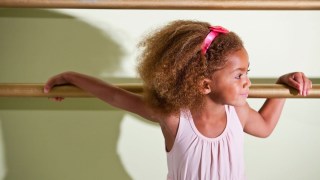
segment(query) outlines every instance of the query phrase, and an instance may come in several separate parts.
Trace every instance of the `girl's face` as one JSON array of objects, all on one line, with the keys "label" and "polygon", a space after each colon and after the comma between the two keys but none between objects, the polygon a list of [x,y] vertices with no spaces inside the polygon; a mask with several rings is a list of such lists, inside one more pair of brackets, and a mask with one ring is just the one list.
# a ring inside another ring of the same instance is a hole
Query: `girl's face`
[{"label": "girl's face", "polygon": [[248,55],[245,49],[243,48],[231,54],[227,58],[227,62],[224,68],[215,72],[212,76],[212,80],[211,87],[212,92],[209,95],[214,102],[221,104],[226,104],[236,106],[240,106],[245,104],[248,96],[249,90],[251,83],[248,77],[249,65]]}]

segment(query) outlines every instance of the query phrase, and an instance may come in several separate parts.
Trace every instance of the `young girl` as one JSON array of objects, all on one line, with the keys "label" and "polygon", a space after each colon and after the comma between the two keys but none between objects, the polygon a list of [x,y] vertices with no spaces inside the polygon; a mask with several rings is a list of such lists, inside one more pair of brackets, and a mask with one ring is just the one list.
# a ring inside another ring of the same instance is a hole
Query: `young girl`
[{"label": "young girl", "polygon": [[[49,92],[55,85],[71,84],[89,92],[113,106],[139,115],[151,121],[159,123],[163,132],[167,154],[168,172],[168,179],[182,180],[187,179],[209,179],[240,180],[245,179],[243,149],[243,132],[259,137],[266,137],[270,135],[277,123],[284,105],[285,99],[267,99],[259,111],[252,110],[246,101],[251,83],[247,75],[249,68],[249,58],[241,40],[236,34],[218,26],[210,26],[207,22],[185,21],[180,20],[171,23],[146,38],[140,45],[143,49],[138,70],[144,83],[144,96],[137,95],[118,88],[92,77],[74,72],[66,72],[55,76],[48,80],[44,88],[44,92]],[[311,81],[301,72],[295,72],[281,76],[276,83],[286,84],[298,90],[300,94],[306,96],[312,85]],[[63,99],[58,97],[57,101]]]}]

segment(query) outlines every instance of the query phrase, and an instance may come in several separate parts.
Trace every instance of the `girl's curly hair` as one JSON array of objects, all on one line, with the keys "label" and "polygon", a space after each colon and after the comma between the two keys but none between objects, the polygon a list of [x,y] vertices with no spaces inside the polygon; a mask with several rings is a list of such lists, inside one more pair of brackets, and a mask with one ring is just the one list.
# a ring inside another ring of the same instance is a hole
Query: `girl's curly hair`
[{"label": "girl's curly hair", "polygon": [[172,22],[160,29],[147,36],[139,45],[142,49],[139,59],[138,70],[144,84],[144,94],[147,101],[154,107],[159,108],[165,112],[176,113],[182,108],[191,108],[200,107],[203,103],[204,94],[200,93],[199,82],[204,78],[210,78],[215,71],[222,68],[227,61],[227,55],[243,48],[243,44],[241,40],[235,33],[231,32],[217,36],[208,49],[204,56],[201,52],[201,46],[207,34],[208,36],[210,24],[203,22],[184,20],[180,20]]}]

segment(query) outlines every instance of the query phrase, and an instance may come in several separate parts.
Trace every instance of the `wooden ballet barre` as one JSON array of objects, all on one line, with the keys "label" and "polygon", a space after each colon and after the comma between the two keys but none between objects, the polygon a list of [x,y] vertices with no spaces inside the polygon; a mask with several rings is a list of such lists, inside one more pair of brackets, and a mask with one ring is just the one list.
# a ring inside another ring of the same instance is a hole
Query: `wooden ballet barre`
[{"label": "wooden ballet barre", "polygon": [[229,0],[231,1],[225,0],[0,0],[0,7],[19,8],[68,8],[91,9],[167,9],[200,10],[320,10],[320,0]]},{"label": "wooden ballet barre", "polygon": [[[91,94],[87,93],[80,89],[74,86],[68,85],[54,87],[51,92],[47,94],[43,92],[43,84],[0,84],[0,97],[93,97]],[[254,84],[250,86],[249,98],[320,98],[320,84],[314,84],[308,96],[303,96],[299,95],[297,91],[284,85],[274,84]],[[136,83],[130,83],[126,84],[113,84],[118,87],[134,93],[142,94],[142,84]]]}]

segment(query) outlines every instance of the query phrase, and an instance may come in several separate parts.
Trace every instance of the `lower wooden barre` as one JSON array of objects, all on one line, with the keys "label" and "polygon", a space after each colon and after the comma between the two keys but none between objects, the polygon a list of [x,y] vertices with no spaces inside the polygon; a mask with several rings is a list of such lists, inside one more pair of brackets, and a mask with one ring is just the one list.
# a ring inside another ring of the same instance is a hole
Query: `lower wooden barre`
[{"label": "lower wooden barre", "polygon": [[[50,93],[43,93],[43,84],[0,84],[0,97],[93,97],[92,95],[74,86],[68,85],[54,87]],[[320,84],[314,84],[312,89],[310,91],[308,96],[303,96],[298,94],[298,91],[288,87],[284,85],[274,84],[254,84],[250,86],[249,98],[320,98]],[[142,84],[136,83],[130,83],[126,84],[113,84],[118,87],[134,93],[142,93]]]}]

